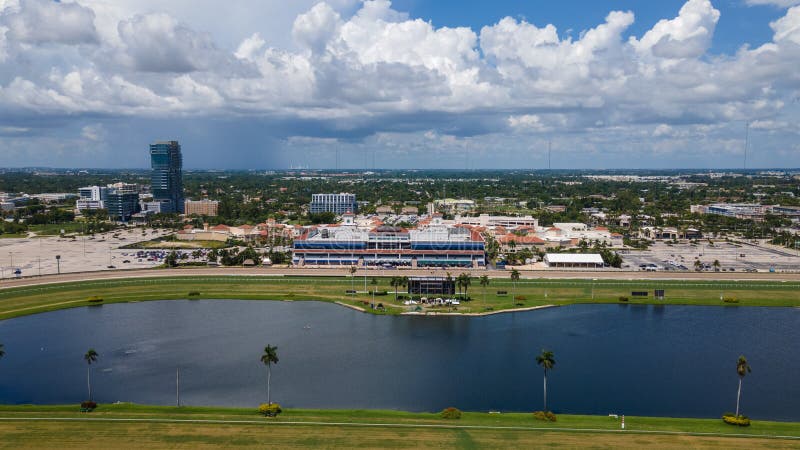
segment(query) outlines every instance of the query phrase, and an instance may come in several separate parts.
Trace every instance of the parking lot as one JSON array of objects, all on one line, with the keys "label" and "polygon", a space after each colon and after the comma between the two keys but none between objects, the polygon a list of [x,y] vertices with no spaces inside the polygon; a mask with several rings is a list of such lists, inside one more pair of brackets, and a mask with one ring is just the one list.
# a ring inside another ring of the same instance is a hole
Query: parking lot
[{"label": "parking lot", "polygon": [[[138,258],[136,254],[138,250],[120,249],[124,245],[163,236],[168,233],[161,230],[147,230],[146,235],[142,235],[141,229],[131,229],[98,234],[93,236],[59,237],[9,238],[0,239],[0,277],[5,278],[16,277],[15,273],[18,269],[21,276],[53,274],[59,272],[64,273],[133,268],[151,268],[164,262],[155,258]],[[60,255],[60,260],[56,260],[56,255]]]},{"label": "parking lot", "polygon": [[670,244],[662,242],[657,242],[645,251],[628,251],[623,254],[624,263],[629,270],[641,270],[640,265],[655,265],[658,271],[667,270],[695,270],[695,260],[699,260],[708,271],[714,271],[713,263],[716,259],[720,263],[719,270],[741,272],[753,271],[766,272],[772,270],[780,272],[791,271],[800,271],[800,257],[797,252],[761,243],[757,245],[725,242],[714,242],[712,246],[706,241],[696,244]]}]

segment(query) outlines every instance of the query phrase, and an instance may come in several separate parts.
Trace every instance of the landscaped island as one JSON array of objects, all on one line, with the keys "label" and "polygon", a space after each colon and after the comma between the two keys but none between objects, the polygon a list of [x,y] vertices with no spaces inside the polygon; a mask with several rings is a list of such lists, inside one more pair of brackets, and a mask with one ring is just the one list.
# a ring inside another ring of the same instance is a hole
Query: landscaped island
[{"label": "landscaped island", "polygon": [[[470,300],[461,300],[458,305],[434,304],[404,304],[404,298],[410,298],[401,285],[392,286],[392,280],[399,277],[362,276],[330,277],[291,276],[194,276],[188,270],[171,276],[95,280],[8,288],[0,290],[0,320],[14,317],[73,307],[135,301],[181,299],[310,300],[342,303],[378,314],[425,313],[458,313],[481,314],[535,307],[581,303],[668,304],[719,306],[800,306],[800,282],[762,281],[661,280],[649,279],[636,280],[610,279],[531,279],[491,278],[484,287],[476,277],[471,278],[466,295]],[[655,290],[664,290],[664,300],[655,297]],[[443,296],[429,295],[431,299]]]},{"label": "landscaped island", "polygon": [[694,448],[705,447],[726,448],[791,447],[800,445],[800,423],[754,421],[751,427],[741,428],[727,425],[720,419],[696,419],[625,416],[625,430],[621,430],[621,417],[603,416],[559,415],[556,422],[536,420],[531,413],[512,413],[466,412],[457,420],[445,419],[438,413],[417,413],[371,410],[285,410],[278,418],[264,418],[254,408],[178,407],[143,406],[123,403],[99,406],[93,413],[80,413],[76,405],[46,406],[16,405],[0,406],[0,431],[4,445],[16,448],[32,446],[53,447],[109,448],[129,445],[139,447],[195,448],[205,445],[220,447],[321,447],[372,448],[376,447],[527,448],[555,445],[570,447],[617,448]]}]

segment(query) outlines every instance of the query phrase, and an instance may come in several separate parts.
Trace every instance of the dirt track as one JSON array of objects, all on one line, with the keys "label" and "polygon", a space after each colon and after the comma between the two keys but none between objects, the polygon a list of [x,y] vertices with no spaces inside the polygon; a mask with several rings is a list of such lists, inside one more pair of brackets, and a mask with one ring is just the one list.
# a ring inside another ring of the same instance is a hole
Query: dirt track
[{"label": "dirt track", "polygon": [[[195,276],[320,276],[346,277],[350,275],[348,269],[290,268],[203,268],[124,270],[87,272],[3,280],[0,284],[0,289],[4,288],[56,283],[109,279],[120,279],[154,277]],[[800,273],[745,273],[711,272],[634,272],[612,271],[521,271],[521,279],[551,278],[594,279],[667,279],[690,280],[741,280],[764,281],[800,281]],[[393,276],[397,275],[410,276],[445,276],[446,272],[442,270],[385,270],[371,269],[366,271],[367,276]],[[474,276],[487,275],[491,278],[507,278],[511,275],[509,270],[468,270]],[[462,273],[465,269],[453,269],[450,274]],[[364,276],[364,270],[359,270],[355,276]]]}]

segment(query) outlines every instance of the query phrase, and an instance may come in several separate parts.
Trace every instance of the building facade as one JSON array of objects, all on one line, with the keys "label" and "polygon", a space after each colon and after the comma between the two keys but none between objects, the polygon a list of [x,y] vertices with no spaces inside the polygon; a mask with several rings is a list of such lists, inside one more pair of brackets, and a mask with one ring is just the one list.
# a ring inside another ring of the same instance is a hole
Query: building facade
[{"label": "building facade", "polygon": [[220,202],[206,199],[196,201],[186,199],[184,206],[184,212],[186,215],[211,216],[217,216],[219,203]]},{"label": "building facade", "polygon": [[184,207],[182,176],[182,157],[180,144],[176,141],[163,141],[150,144],[151,166],[151,190],[154,201],[164,202],[168,205],[163,212],[171,212],[184,213]]},{"label": "building facade", "polygon": [[310,213],[316,213],[331,212],[340,215],[347,213],[357,213],[357,204],[355,194],[345,193],[337,194],[312,194],[312,201],[309,210]]},{"label": "building facade", "polygon": [[105,202],[105,206],[108,212],[109,218],[117,221],[126,222],[130,220],[132,215],[139,211],[139,200],[138,193],[126,190],[113,190],[108,193]]},{"label": "building facade", "polygon": [[343,265],[409,267],[483,267],[485,263],[485,242],[479,233],[464,227],[448,226],[436,221],[427,226],[417,229],[411,229],[389,226],[379,226],[371,228],[359,227],[354,223],[352,214],[344,214],[344,224],[315,227],[293,241],[293,263],[300,266],[311,265]]}]

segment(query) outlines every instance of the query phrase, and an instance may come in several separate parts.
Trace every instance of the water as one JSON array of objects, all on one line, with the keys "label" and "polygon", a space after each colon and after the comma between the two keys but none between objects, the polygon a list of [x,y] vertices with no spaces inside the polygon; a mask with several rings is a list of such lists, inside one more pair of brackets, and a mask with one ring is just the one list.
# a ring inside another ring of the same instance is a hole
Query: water
[{"label": "water", "polygon": [[272,398],[286,407],[321,408],[378,408],[436,412],[450,405],[466,410],[534,411],[542,408],[542,373],[534,358],[543,347],[554,351],[557,364],[548,378],[548,407],[562,413],[716,417],[735,408],[737,381],[735,362],[740,353],[746,355],[754,371],[743,380],[742,412],[758,419],[800,420],[800,308],[769,308],[606,305],[578,305],[527,312],[480,317],[385,317],[368,315],[328,303],[219,300],[143,302],[64,310],[0,322],[0,342],[4,343],[8,355],[0,361],[0,403],[76,403],[86,398],[86,365],[81,356],[92,346],[101,356],[92,369],[94,399],[102,403],[121,401],[154,404],[175,404],[175,368],[181,368],[181,403],[191,405],[254,406],[265,400],[265,367],[258,361],[265,344],[277,345],[280,362],[272,368]]}]

